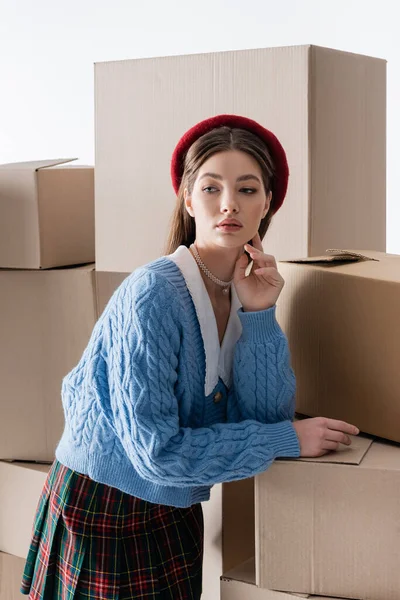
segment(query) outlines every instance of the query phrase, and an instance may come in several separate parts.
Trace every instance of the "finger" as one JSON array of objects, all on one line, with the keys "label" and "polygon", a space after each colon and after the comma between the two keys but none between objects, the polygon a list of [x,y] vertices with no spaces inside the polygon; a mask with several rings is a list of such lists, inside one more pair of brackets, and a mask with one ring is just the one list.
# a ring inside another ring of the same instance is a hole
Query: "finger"
[{"label": "finger", "polygon": [[331,441],[337,442],[345,445],[350,446],[352,442],[349,436],[346,434],[340,431],[332,430],[328,429],[326,435],[326,440]]},{"label": "finger", "polygon": [[358,435],[359,433],[359,429],[355,426],[350,424],[343,421],[332,419],[327,419],[327,427],[332,430],[334,430],[341,431],[350,435]]},{"label": "finger", "polygon": [[269,265],[273,266],[277,269],[277,263],[275,257],[271,255],[266,254],[260,250],[246,244],[245,248],[252,258],[261,264],[261,263],[265,263],[265,266]]},{"label": "finger", "polygon": [[324,450],[337,451],[341,445],[337,442],[327,440],[325,440],[322,444],[322,447]]},{"label": "finger", "polygon": [[246,255],[242,254],[240,258],[236,261],[234,272],[234,276],[233,277],[235,282],[237,282],[241,280],[246,278],[246,272],[248,265],[248,260]]},{"label": "finger", "polygon": [[261,276],[272,285],[279,287],[285,282],[277,270],[273,267],[262,267],[254,269],[254,274]]}]

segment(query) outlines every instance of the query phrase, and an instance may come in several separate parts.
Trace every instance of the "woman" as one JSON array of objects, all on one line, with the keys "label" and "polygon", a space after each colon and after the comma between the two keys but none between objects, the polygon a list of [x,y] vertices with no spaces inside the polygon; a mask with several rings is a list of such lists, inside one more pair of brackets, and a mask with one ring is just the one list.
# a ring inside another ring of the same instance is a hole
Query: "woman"
[{"label": "woman", "polygon": [[[273,257],[264,253],[261,243],[273,215],[280,207],[286,194],[288,171],[285,153],[276,136],[250,119],[222,114],[197,124],[182,137],[174,152],[171,171],[177,202],[166,255],[132,273],[114,294],[96,325],[80,362],[63,380],[62,395],[65,418],[65,429],[37,511],[32,541],[21,590],[33,600],[56,598],[101,599],[197,599],[201,597],[203,537],[202,501],[208,501],[212,484],[250,477],[267,469],[276,457],[317,456],[351,442],[347,434],[358,434],[357,428],[337,420],[309,419],[293,423],[295,386],[286,339],[275,318],[275,306],[284,283]],[[253,262],[250,274],[248,255]]]}]

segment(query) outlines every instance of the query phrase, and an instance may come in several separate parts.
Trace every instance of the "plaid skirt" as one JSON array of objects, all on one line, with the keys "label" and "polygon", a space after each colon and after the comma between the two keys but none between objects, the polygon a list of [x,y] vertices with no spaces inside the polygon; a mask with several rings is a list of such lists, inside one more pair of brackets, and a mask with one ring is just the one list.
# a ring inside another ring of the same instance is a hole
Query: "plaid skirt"
[{"label": "plaid skirt", "polygon": [[21,592],[32,600],[131,600],[196,600],[201,598],[204,525],[201,503],[184,509],[149,503],[109,486],[97,483],[88,477],[73,471],[55,461],[50,471],[38,504],[31,543],[22,580]]}]

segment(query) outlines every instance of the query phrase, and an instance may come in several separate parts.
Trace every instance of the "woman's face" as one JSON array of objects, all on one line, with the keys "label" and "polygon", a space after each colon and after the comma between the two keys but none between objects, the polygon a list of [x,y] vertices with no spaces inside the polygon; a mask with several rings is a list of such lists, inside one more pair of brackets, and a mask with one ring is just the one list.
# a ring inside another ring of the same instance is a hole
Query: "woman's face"
[{"label": "woman's face", "polygon": [[[185,189],[185,206],[191,216],[195,218],[196,226],[196,240],[203,245],[214,245],[226,247],[238,247],[242,246],[254,237],[258,231],[260,223],[267,213],[271,202],[271,193],[266,194],[262,180],[261,170],[256,160],[244,152],[235,150],[219,152],[208,159],[199,170],[191,195]],[[223,221],[233,219],[239,224],[223,226]]]}]

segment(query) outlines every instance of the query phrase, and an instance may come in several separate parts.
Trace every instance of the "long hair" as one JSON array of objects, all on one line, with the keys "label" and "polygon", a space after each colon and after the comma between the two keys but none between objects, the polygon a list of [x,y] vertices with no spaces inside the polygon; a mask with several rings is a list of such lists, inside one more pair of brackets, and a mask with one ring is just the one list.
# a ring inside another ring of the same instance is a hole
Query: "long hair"
[{"label": "long hair", "polygon": [[186,188],[191,195],[197,174],[202,165],[214,154],[230,150],[237,150],[247,153],[256,160],[261,170],[263,183],[266,195],[272,191],[272,201],[268,213],[261,221],[258,231],[261,239],[263,239],[270,225],[274,211],[274,165],[268,148],[261,138],[246,130],[224,126],[212,130],[196,140],[189,149],[185,157],[184,170],[177,196],[177,200],[170,224],[170,230],[164,254],[171,254],[181,245],[188,247],[195,241],[196,231],[194,218],[187,212],[184,202],[184,191]]}]

